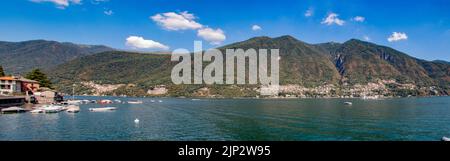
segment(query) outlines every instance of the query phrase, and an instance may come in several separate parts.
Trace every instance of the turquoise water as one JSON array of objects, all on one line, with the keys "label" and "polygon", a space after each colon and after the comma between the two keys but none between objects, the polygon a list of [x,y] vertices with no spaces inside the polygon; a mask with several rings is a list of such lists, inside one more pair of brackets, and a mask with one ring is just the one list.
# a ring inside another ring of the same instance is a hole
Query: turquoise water
[{"label": "turquoise water", "polygon": [[[81,113],[71,114],[64,112],[56,114],[32,114],[28,113],[20,114],[0,115],[0,140],[115,140],[170,140],[232,140],[246,141],[251,140],[266,140],[270,141],[289,140],[299,141],[346,140],[380,141],[391,140],[426,140],[437,141],[444,136],[450,136],[450,97],[435,97],[431,98],[409,98],[378,100],[340,99],[303,99],[281,100],[246,99],[203,99],[199,100],[168,98],[164,98],[162,102],[151,103],[152,98],[131,98],[144,101],[144,104],[133,105],[129,104],[113,104],[108,106],[118,107],[118,110],[109,112],[89,112],[88,108],[101,107],[101,105],[93,104],[81,105]],[[114,101],[115,97],[78,97],[82,99],[110,99]],[[352,101],[354,105],[350,106],[343,105],[347,101]],[[140,120],[139,124],[133,123],[136,118]],[[128,100],[128,98],[118,98],[122,100]]]}]

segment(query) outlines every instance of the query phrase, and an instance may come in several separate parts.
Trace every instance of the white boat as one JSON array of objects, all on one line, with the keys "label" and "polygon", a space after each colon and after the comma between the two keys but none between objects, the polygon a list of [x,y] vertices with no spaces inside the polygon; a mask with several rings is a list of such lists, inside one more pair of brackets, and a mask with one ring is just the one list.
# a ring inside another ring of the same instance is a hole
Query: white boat
[{"label": "white boat", "polygon": [[448,138],[444,136],[442,139],[442,141],[450,141],[450,138]]},{"label": "white boat", "polygon": [[35,109],[31,111],[30,112],[30,113],[35,114],[45,113],[44,112],[44,110],[40,109]]},{"label": "white boat", "polygon": [[83,103],[81,100],[69,100],[66,102],[70,105],[79,105]]},{"label": "white boat", "polygon": [[1,109],[1,113],[5,114],[20,113],[26,112],[27,111],[23,108],[17,107],[11,107],[7,108]]},{"label": "white boat", "polygon": [[132,100],[127,102],[130,104],[141,104],[144,102],[136,100]]},{"label": "white boat", "polygon": [[63,106],[51,105],[45,105],[43,106],[39,108],[37,108],[43,110],[44,113],[56,113],[60,112],[64,110],[64,107]]},{"label": "white boat", "polygon": [[344,102],[345,105],[352,105],[352,102]]},{"label": "white boat", "polygon": [[155,103],[155,100],[151,100],[152,103]]},{"label": "white boat", "polygon": [[162,103],[164,101],[160,100],[158,102]]},{"label": "white boat", "polygon": [[66,111],[70,113],[78,113],[80,111],[80,107],[79,106],[71,105],[69,106],[68,106]]},{"label": "white boat", "polygon": [[93,112],[97,112],[108,111],[112,111],[118,109],[115,107],[104,107],[102,108],[90,108],[89,110]]},{"label": "white boat", "polygon": [[115,99],[114,102],[118,103],[122,103],[122,101],[118,99]]}]

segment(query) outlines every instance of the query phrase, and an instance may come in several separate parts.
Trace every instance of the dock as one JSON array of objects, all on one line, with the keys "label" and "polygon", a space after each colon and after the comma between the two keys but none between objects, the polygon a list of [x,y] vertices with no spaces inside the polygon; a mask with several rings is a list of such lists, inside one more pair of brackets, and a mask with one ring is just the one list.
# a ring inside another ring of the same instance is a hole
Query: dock
[{"label": "dock", "polygon": [[0,109],[15,106],[21,106],[25,104],[26,102],[26,97],[24,96],[0,96]]}]

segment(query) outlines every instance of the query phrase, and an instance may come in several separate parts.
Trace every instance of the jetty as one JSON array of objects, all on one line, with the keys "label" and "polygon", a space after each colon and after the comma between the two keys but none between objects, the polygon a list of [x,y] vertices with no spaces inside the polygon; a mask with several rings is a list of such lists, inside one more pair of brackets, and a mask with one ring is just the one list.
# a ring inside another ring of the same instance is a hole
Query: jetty
[{"label": "jetty", "polygon": [[17,106],[21,106],[25,104],[26,102],[26,97],[24,96],[0,96],[0,109],[10,107]]}]

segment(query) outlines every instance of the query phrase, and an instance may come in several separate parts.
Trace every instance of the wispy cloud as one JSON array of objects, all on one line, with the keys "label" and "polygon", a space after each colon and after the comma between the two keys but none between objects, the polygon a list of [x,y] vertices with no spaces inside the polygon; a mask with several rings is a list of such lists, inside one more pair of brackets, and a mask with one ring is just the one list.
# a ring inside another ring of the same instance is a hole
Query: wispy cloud
[{"label": "wispy cloud", "polygon": [[115,13],[111,10],[107,10],[103,12],[105,13],[103,14],[110,16],[114,14]]},{"label": "wispy cloud", "polygon": [[169,47],[158,42],[151,40],[147,40],[142,37],[136,36],[129,36],[126,40],[126,45],[135,49],[155,49],[168,50],[169,48]]},{"label": "wispy cloud", "polygon": [[258,25],[253,25],[252,28],[253,32],[254,31],[262,30],[262,28]]},{"label": "wispy cloud", "polygon": [[365,21],[365,17],[359,16],[357,16],[351,19],[354,21],[359,22],[364,22]]},{"label": "wispy cloud", "polygon": [[177,13],[173,12],[159,13],[149,18],[155,22],[164,29],[171,31],[186,30],[197,30],[197,36],[200,37],[214,45],[220,44],[222,42],[226,39],[226,37],[223,30],[219,28],[215,29],[205,26],[195,21],[198,18],[193,14],[186,11]]},{"label": "wispy cloud", "polygon": [[338,18],[339,15],[335,13],[332,13],[328,14],[326,18],[325,17],[321,23],[323,24],[330,25],[337,24],[335,25],[343,26],[345,22],[345,21]]},{"label": "wispy cloud", "polygon": [[202,28],[204,26],[194,20],[197,18],[192,14],[186,11],[180,13],[170,12],[159,14],[150,17],[150,18],[163,28],[169,30],[176,30],[174,31],[181,30],[189,30],[189,29],[193,30]]},{"label": "wispy cloud", "polygon": [[407,40],[408,39],[408,35],[407,37],[406,33],[398,32],[393,32],[391,36],[387,38],[389,39],[386,39],[390,42],[394,42],[403,40]]},{"label": "wispy cloud", "polygon": [[313,16],[314,12],[315,11],[311,8],[310,8],[305,12],[304,16],[306,17],[310,17]]},{"label": "wispy cloud", "polygon": [[55,4],[57,8],[62,9],[64,9],[70,6],[70,4],[81,4],[82,2],[82,0],[29,0],[32,2],[36,3],[40,3],[49,2]]},{"label": "wispy cloud", "polygon": [[219,29],[214,30],[214,29],[207,27],[208,28],[203,28],[199,30],[198,31],[197,36],[198,36],[204,39],[214,45],[217,45],[224,41],[226,38],[225,34],[224,34],[223,30]]}]

